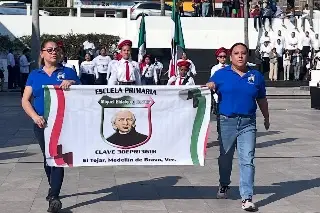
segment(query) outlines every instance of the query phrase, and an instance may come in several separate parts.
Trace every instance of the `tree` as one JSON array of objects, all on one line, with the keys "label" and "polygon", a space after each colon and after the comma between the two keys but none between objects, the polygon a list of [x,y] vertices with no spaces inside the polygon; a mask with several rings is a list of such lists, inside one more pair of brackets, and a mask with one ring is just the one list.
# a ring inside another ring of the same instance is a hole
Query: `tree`
[{"label": "tree", "polygon": [[33,61],[35,61],[35,63],[31,64],[31,68],[34,69],[38,68],[39,61],[38,63],[38,61],[40,53],[40,37],[39,18],[39,0],[32,0],[32,30],[31,49],[31,56]]},{"label": "tree", "polygon": [[249,19],[248,14],[249,16],[248,9],[248,0],[244,0],[244,42],[249,48],[249,40],[248,36],[249,38],[248,31],[248,17]]},{"label": "tree", "polygon": [[160,0],[161,8],[161,16],[165,16],[165,0]]},{"label": "tree", "polygon": [[[40,3],[40,7],[67,7],[67,0],[40,0],[39,5]],[[49,12],[54,16],[65,16],[69,15],[69,10],[67,9],[44,9]]]}]

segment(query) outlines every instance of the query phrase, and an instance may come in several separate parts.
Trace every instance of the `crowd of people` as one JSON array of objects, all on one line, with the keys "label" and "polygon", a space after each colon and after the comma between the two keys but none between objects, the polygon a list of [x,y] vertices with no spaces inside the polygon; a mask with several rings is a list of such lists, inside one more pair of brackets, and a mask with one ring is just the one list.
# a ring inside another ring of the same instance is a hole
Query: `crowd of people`
[{"label": "crowd of people", "polygon": [[260,43],[255,53],[256,58],[255,62],[257,65],[258,70],[260,70],[264,73],[269,73],[269,78],[271,81],[284,80],[286,81],[291,80],[297,81],[302,80],[308,80],[310,76],[310,70],[319,68],[319,50],[320,43],[318,34],[315,34],[313,38],[308,31],[301,33],[298,37],[294,31],[288,36],[283,36],[281,30],[279,30],[276,35],[272,36],[269,35],[268,31],[265,31],[263,36],[260,39]]}]

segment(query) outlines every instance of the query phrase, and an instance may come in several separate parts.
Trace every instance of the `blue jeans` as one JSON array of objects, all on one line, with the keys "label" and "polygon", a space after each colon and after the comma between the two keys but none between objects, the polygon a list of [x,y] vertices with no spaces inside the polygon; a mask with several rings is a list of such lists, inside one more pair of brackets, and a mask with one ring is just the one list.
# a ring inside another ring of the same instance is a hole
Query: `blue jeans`
[{"label": "blue jeans", "polygon": [[210,4],[209,2],[203,2],[202,5],[202,17],[207,17],[208,15]]},{"label": "blue jeans", "polygon": [[219,181],[221,186],[228,186],[231,182],[230,178],[232,169],[232,164],[235,148],[237,148],[238,154],[239,163],[240,171],[240,184],[239,188],[242,199],[251,199],[253,195],[254,179],[255,170],[254,161],[255,156],[256,136],[256,116],[241,116],[227,117],[220,114],[218,122],[220,122],[219,129],[220,127],[220,155],[218,160],[219,168],[220,179]]}]

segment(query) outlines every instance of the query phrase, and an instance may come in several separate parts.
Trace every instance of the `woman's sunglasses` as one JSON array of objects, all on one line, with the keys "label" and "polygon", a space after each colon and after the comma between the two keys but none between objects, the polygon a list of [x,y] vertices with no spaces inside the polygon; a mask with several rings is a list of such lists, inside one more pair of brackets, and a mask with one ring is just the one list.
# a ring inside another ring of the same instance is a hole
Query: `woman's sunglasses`
[{"label": "woman's sunglasses", "polygon": [[224,55],[222,56],[218,56],[218,58],[226,58],[228,56]]},{"label": "woman's sunglasses", "polygon": [[59,52],[60,48],[58,47],[52,48],[50,47],[46,49],[42,49],[42,51],[45,51],[49,53],[50,54],[54,52],[57,52],[55,53]]}]

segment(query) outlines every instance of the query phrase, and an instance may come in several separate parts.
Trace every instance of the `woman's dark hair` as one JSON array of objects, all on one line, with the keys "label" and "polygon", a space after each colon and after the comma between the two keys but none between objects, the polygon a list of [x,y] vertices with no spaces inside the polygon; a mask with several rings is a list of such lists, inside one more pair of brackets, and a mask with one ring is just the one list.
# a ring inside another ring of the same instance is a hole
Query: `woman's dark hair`
[{"label": "woman's dark hair", "polygon": [[[42,52],[46,45],[46,44],[51,42],[56,43],[55,41],[51,40],[44,40],[41,44],[40,48],[40,52]],[[45,65],[44,60],[45,59],[41,58],[40,54],[39,56],[39,67],[44,66]]]},{"label": "woman's dark hair", "polygon": [[241,46],[245,47],[245,48],[248,54],[249,52],[249,48],[247,47],[248,46],[243,43],[239,42],[240,43],[236,43],[233,45],[232,46],[229,51],[230,56],[233,50],[236,46]]}]

